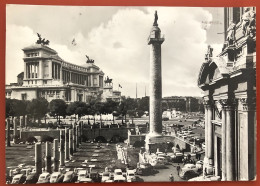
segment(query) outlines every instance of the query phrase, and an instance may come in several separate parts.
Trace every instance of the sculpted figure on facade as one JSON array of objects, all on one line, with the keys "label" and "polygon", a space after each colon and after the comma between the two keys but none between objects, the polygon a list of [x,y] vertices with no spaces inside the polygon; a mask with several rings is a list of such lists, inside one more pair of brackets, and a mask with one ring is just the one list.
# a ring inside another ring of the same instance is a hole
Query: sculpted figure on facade
[{"label": "sculpted figure on facade", "polygon": [[235,31],[236,25],[232,20],[231,23],[228,28],[227,31],[227,36],[226,40],[228,43],[228,45],[233,45],[235,41]]},{"label": "sculpted figure on facade", "polygon": [[245,12],[242,16],[242,27],[244,36],[247,36],[254,37],[256,32],[256,15],[255,10],[254,12],[251,8],[247,7],[245,10]]},{"label": "sculpted figure on facade", "polygon": [[205,55],[205,59],[208,60],[212,57],[213,57],[213,49],[209,44],[208,46],[207,53]]}]

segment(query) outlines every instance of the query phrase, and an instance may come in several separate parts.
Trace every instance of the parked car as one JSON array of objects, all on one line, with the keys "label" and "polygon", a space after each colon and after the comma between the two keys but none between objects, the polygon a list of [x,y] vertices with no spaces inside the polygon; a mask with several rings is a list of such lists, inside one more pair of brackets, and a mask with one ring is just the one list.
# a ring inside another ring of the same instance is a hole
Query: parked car
[{"label": "parked car", "polygon": [[108,172],[104,172],[102,175],[102,177],[101,182],[105,182],[111,179],[111,174]]},{"label": "parked car", "polygon": [[10,184],[23,184],[25,182],[26,178],[27,177],[23,174],[18,174],[14,176],[12,180],[12,183]]},{"label": "parked car", "polygon": [[42,173],[39,177],[37,184],[40,183],[50,183],[50,175],[51,177],[50,173],[44,172],[46,173]]},{"label": "parked car", "polygon": [[200,172],[199,172],[197,167],[195,166],[197,165],[191,164],[185,164],[183,168],[181,170],[179,176],[183,179],[187,180],[197,176],[199,176]]},{"label": "parked car", "polygon": [[72,171],[67,171],[69,172],[66,172],[64,176],[63,183],[72,183],[76,181],[77,179],[77,178],[76,174]]},{"label": "parked car", "polygon": [[78,183],[93,183],[93,180],[90,178],[81,178],[79,182],[78,180]]},{"label": "parked car", "polygon": [[33,184],[37,183],[38,179],[38,174],[34,173],[30,173],[26,178],[25,182],[23,183],[26,184]]},{"label": "parked car", "polygon": [[114,178],[114,182],[118,183],[119,182],[126,182],[126,178],[124,176],[120,175],[115,175]]},{"label": "parked car", "polygon": [[79,181],[84,178],[86,178],[87,175],[87,171],[85,170],[80,170],[78,173],[78,181]]},{"label": "parked car", "polygon": [[171,161],[175,163],[181,163],[184,156],[183,153],[177,152],[175,154],[171,156]]},{"label": "parked car", "polygon": [[135,171],[133,170],[127,170],[126,175],[127,182],[135,182],[136,180]]},{"label": "parked car", "polygon": [[121,169],[115,169],[114,172],[114,176],[121,175],[123,174]]},{"label": "parked car", "polygon": [[61,177],[65,178],[64,177],[64,173],[63,175],[61,172],[55,172],[51,174],[50,183],[61,183],[62,181]]},{"label": "parked car", "polygon": [[101,177],[100,177],[98,172],[91,171],[93,172],[89,173],[87,177],[91,178],[93,181],[94,182],[101,182]]}]

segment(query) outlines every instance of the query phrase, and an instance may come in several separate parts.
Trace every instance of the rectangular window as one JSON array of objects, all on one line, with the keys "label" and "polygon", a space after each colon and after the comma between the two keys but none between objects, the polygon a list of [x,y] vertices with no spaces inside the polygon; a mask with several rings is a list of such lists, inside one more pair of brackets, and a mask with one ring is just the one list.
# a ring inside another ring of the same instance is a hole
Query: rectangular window
[{"label": "rectangular window", "polygon": [[25,94],[21,94],[22,100],[27,100],[27,95]]}]

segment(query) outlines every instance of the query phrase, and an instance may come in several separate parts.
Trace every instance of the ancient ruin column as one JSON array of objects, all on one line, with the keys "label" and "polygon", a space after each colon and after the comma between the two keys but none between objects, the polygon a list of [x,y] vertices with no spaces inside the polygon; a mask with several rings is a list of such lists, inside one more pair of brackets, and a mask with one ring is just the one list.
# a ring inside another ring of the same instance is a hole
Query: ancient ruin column
[{"label": "ancient ruin column", "polygon": [[214,139],[213,133],[213,129],[212,122],[213,110],[211,105],[209,105],[208,108],[208,126],[207,133],[208,137],[207,141],[208,139],[208,144],[206,145],[209,145],[205,147],[208,148],[208,152],[209,164],[212,165],[213,163],[213,156],[214,148],[213,137]]},{"label": "ancient ruin column", "polygon": [[59,165],[59,152],[58,148],[59,150],[58,143],[58,139],[54,139],[53,146],[53,151],[54,165],[54,169],[53,167],[54,170],[52,171],[57,172],[58,171]]},{"label": "ancient ruin column", "polygon": [[233,181],[235,178],[234,174],[235,172],[235,143],[234,136],[235,138],[234,121],[234,110],[233,106],[230,106],[230,105],[226,107],[226,180],[229,181]]},{"label": "ancient ruin column", "polygon": [[73,154],[73,141],[72,136],[73,130],[71,129],[69,129],[69,150],[71,157]]},{"label": "ancient ruin column", "polygon": [[19,136],[21,140],[22,125],[23,119],[21,115],[20,117],[20,133],[19,131],[20,135]]},{"label": "ancient ruin column", "polygon": [[73,152],[76,152],[76,125],[74,122],[73,127],[73,137],[72,135],[73,139],[73,141],[72,139],[73,143]]},{"label": "ancient ruin column", "polygon": [[[149,135],[152,136],[156,136],[161,135],[162,131],[162,106],[161,102],[162,96],[162,87],[161,66],[161,45],[164,41],[164,37],[161,37],[161,32],[159,27],[158,26],[157,22],[158,16],[155,20],[155,21],[151,30],[150,35],[148,39],[148,45],[151,45],[150,50],[150,84],[149,89],[150,95],[150,110],[149,114],[150,120],[150,128]],[[157,13],[156,11],[156,15],[157,17]]]},{"label": "ancient ruin column", "polygon": [[221,150],[222,152],[222,179],[221,181],[226,181],[226,109],[224,104],[222,107],[222,134],[221,144],[222,148]]},{"label": "ancient ruin column", "polygon": [[27,115],[25,115],[24,120],[24,127],[27,128],[27,125],[28,119]]},{"label": "ancient ruin column", "polygon": [[79,126],[77,124],[76,129],[76,147],[79,148]]},{"label": "ancient ruin column", "polygon": [[65,159],[68,160],[69,160],[69,131],[66,127],[65,132]]},{"label": "ancient ruin column", "polygon": [[13,140],[15,143],[15,138],[17,134],[17,117],[14,117],[13,120],[13,138],[14,136]]},{"label": "ancient ruin column", "polygon": [[64,143],[64,130],[60,130],[60,167],[65,165],[65,160],[64,157],[65,159],[64,146],[65,146]]},{"label": "ancient ruin column", "polygon": [[36,143],[35,146],[35,164],[36,174],[38,174],[38,175],[42,173],[42,154],[41,143]]},{"label": "ancient ruin column", "polygon": [[51,164],[52,166],[51,157],[51,143],[50,142],[46,142],[46,158],[45,156],[46,168],[47,172],[51,173]]},{"label": "ancient ruin column", "polygon": [[7,126],[6,133],[6,139],[7,143],[6,141],[7,148],[8,147],[12,146],[10,144],[10,120],[8,117],[6,120],[6,128]]}]

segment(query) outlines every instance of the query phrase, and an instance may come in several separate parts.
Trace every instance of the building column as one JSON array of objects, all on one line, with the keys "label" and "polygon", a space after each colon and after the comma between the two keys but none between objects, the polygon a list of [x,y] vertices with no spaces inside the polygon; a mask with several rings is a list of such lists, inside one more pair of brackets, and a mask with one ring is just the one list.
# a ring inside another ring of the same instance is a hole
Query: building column
[{"label": "building column", "polygon": [[6,120],[6,129],[7,127],[6,132],[6,136],[7,134],[6,139],[6,146],[8,147],[12,146],[10,144],[10,120],[8,117]]},{"label": "building column", "polygon": [[59,158],[58,143],[58,139],[54,139],[53,145],[54,147],[53,148],[53,152],[54,164],[53,171],[56,172],[58,171],[59,162]]},{"label": "building column", "polygon": [[66,127],[65,130],[65,159],[68,160],[69,160],[69,138],[68,140],[69,136],[69,132],[67,131],[69,131]]},{"label": "building column", "polygon": [[46,165],[46,171],[49,173],[51,173],[51,163],[52,165],[51,160],[51,146],[50,142],[46,142],[46,155],[45,159]]},{"label": "building column", "polygon": [[64,166],[65,165],[65,161],[64,156],[65,158],[64,149],[64,130],[60,130],[60,167]]},{"label": "building column", "polygon": [[214,143],[212,142],[214,142],[213,138],[214,140],[213,130],[213,126],[211,120],[212,122],[213,110],[212,105],[208,105],[208,132],[207,130],[208,134],[208,144],[207,149],[208,147],[208,152],[209,164],[211,165],[213,164],[214,150]]},{"label": "building column", "polygon": [[18,134],[17,133],[17,117],[14,117],[13,120],[13,142],[15,143],[18,141],[16,139]]},{"label": "building column", "polygon": [[72,135],[73,131],[73,129],[69,129],[69,148],[70,156],[74,155],[73,154],[73,141],[72,137],[73,133]]},{"label": "building column", "polygon": [[222,103],[222,128],[221,126],[222,134],[221,144],[222,148],[221,150],[222,152],[222,166],[221,164],[222,168],[221,169],[222,173],[222,177],[221,181],[226,181],[226,101],[225,103],[222,99],[221,105]]},{"label": "building column", "polygon": [[234,181],[235,179],[235,140],[235,134],[234,113],[234,109],[233,105],[228,105],[226,108],[226,180],[229,181]]},{"label": "building column", "polygon": [[239,161],[239,170],[238,170],[240,174],[238,177],[239,181],[253,180],[255,178],[256,174],[256,141],[256,102],[255,97],[250,97],[252,98],[241,98],[240,97],[239,102],[242,108],[239,112],[240,117],[239,119],[239,123],[237,124],[240,128],[239,137],[241,139],[239,143],[240,144],[238,148],[240,156]]},{"label": "building column", "polygon": [[42,154],[41,143],[36,143],[35,146],[35,164],[36,174],[40,175],[42,172]]}]

